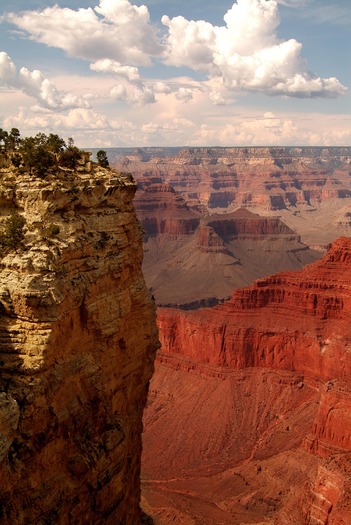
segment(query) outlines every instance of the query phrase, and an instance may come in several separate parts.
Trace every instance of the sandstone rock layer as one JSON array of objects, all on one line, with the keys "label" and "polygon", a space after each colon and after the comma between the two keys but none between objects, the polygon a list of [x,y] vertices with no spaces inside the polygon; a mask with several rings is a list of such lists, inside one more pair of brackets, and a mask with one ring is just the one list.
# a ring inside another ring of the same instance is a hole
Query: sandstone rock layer
[{"label": "sandstone rock layer", "polygon": [[[351,188],[349,175],[351,158],[351,147],[285,147],[219,148],[212,148],[163,149],[147,148],[132,152],[113,150],[109,152],[112,162],[120,169],[132,172],[140,187],[144,188],[155,183],[171,185],[177,194],[183,197],[188,206],[199,211],[226,213],[244,207],[263,215],[279,214],[285,223],[300,235],[303,243],[324,252],[328,243],[343,235],[350,235]],[[274,267],[269,273],[275,272]]]},{"label": "sandstone rock layer", "polygon": [[298,205],[309,206],[314,203],[335,198],[343,199],[351,196],[348,174],[351,155],[351,148],[303,148],[285,147],[220,148],[187,148],[171,156],[145,155],[141,152],[118,159],[115,163],[118,168],[132,172],[138,181],[157,180],[170,184],[183,196],[188,203],[205,206],[209,209],[226,209],[233,205],[238,206],[250,206],[276,210]]},{"label": "sandstone rock layer", "polygon": [[140,464],[142,419],[157,343],[154,307],[147,291],[141,271],[142,252],[141,233],[133,208],[135,184],[111,171],[101,169],[95,173],[68,174],[56,180],[42,180],[24,175],[15,177],[3,171],[0,186],[3,217],[15,207],[27,220],[24,251],[10,252],[1,260],[0,289],[0,343],[1,381],[0,410],[0,522],[4,524],[124,524],[135,525],[141,522],[140,507]]}]

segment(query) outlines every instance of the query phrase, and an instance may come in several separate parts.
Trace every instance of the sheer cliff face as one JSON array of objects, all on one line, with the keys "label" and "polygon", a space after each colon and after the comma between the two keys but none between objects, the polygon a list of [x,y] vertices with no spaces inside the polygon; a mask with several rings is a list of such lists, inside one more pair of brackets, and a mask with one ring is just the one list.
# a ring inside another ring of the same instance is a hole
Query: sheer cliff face
[{"label": "sheer cliff face", "polygon": [[256,281],[253,286],[236,290],[229,301],[218,307],[190,312],[180,312],[164,309],[159,310],[160,335],[163,349],[192,357],[201,362],[219,366],[228,366],[233,368],[264,367],[302,372],[309,376],[329,381],[336,377],[351,381],[351,336],[350,329],[351,293],[349,280],[351,253],[351,238],[341,238],[332,244],[327,254],[323,259],[305,267],[303,271],[281,273]]},{"label": "sheer cliff face", "polygon": [[285,272],[256,281],[252,286],[236,290],[229,301],[215,307],[193,311],[158,308],[158,319],[162,346],[151,387],[151,393],[145,419],[144,459],[145,493],[153,515],[159,516],[162,525],[171,523],[172,512],[187,523],[210,525],[217,523],[236,524],[266,522],[282,525],[346,525],[351,523],[350,486],[351,464],[351,289],[350,284],[351,238],[340,238],[331,245],[325,257],[297,272]]},{"label": "sheer cliff face", "polygon": [[142,418],[157,342],[154,307],[147,291],[141,271],[142,250],[141,233],[132,204],[136,185],[113,172],[101,169],[95,174],[68,175],[60,180],[41,180],[23,175],[15,178],[9,173],[2,173],[0,196],[4,216],[15,208],[27,219],[24,251],[11,252],[2,258],[0,280],[0,347],[1,379],[0,410],[0,464],[1,524],[82,523],[140,524],[139,488]]}]

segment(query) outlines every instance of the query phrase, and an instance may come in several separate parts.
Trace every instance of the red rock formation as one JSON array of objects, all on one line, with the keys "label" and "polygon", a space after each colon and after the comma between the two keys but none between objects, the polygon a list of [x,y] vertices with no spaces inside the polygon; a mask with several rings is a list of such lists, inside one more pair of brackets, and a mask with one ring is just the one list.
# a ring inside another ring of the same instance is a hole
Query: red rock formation
[{"label": "red rock formation", "polygon": [[351,286],[348,279],[351,256],[351,241],[347,238],[341,238],[333,244],[325,258],[306,267],[303,271],[278,274],[256,281],[253,286],[236,290],[229,301],[212,309],[193,312],[188,312],[160,309],[158,315],[162,349],[191,357],[200,362],[235,368],[243,368],[253,366],[298,371],[323,380],[338,378],[351,379],[351,333],[348,329],[351,318]]},{"label": "red rock formation", "polygon": [[351,447],[351,382],[340,381],[336,375],[336,379],[330,381],[326,384],[325,389],[322,393],[318,411],[311,434],[307,436],[304,445],[309,451],[322,456],[328,456],[332,453],[350,451]]},{"label": "red rock formation", "polygon": [[[351,288],[350,278],[351,258],[351,238],[340,238],[331,245],[325,257],[297,272],[287,272],[256,281],[252,286],[235,291],[229,301],[213,308],[191,311],[158,308],[158,319],[162,348],[151,387],[151,395],[145,421],[144,487],[146,500],[161,525],[171,523],[168,517],[173,509],[204,525],[268,522],[278,525],[345,525],[351,523],[351,501],[349,491],[351,468]],[[155,459],[156,439],[163,442]]]},{"label": "red rock formation", "polygon": [[161,354],[150,387],[150,395],[144,421],[143,454],[143,492],[147,508],[159,525],[182,523],[209,525],[219,524],[236,525],[244,523],[276,523],[280,525],[303,524],[302,502],[306,500],[306,493],[314,484],[319,459],[301,447],[302,440],[310,431],[318,406],[319,393],[314,384],[306,381],[301,374],[255,368],[240,370],[226,369],[200,364],[189,358],[180,358],[175,354]]},{"label": "red rock formation", "polygon": [[351,196],[349,185],[348,174],[351,152],[350,148],[265,148],[192,148],[183,150],[171,157],[146,155],[142,152],[120,159],[115,163],[117,168],[132,172],[136,179],[144,182],[150,176],[171,184],[185,199],[189,203],[204,205],[209,208],[223,208],[243,206],[251,206],[275,210],[298,205],[308,205],[331,199],[343,199]]},{"label": "red rock formation", "polygon": [[173,236],[180,235],[188,235],[194,232],[199,225],[200,215],[189,208],[181,196],[175,193],[174,189],[170,185],[164,184],[152,184],[144,188],[140,187],[135,199],[135,205],[139,219],[145,232],[146,236],[166,233]]},{"label": "red rock formation", "polygon": [[230,256],[230,253],[226,246],[224,241],[216,232],[211,226],[205,225],[201,225],[197,233],[198,235],[198,247],[201,252],[208,253],[222,253]]},{"label": "red rock formation", "polygon": [[232,213],[224,214],[215,214],[204,219],[208,225],[214,229],[217,233],[227,239],[233,240],[236,239],[258,239],[262,236],[271,236],[275,237],[281,235],[289,235],[292,240],[299,241],[299,237],[278,217],[265,217],[255,214],[244,208],[241,208]]},{"label": "red rock formation", "polygon": [[141,524],[140,502],[140,467],[142,416],[152,372],[157,339],[154,308],[141,273],[142,246],[141,236],[132,202],[136,185],[111,171],[98,168],[97,173],[66,174],[61,177],[39,179],[2,170],[0,188],[3,216],[17,208],[26,220],[24,249],[2,254],[0,280],[0,365],[1,369],[0,420],[0,522],[5,525],[49,524]]}]

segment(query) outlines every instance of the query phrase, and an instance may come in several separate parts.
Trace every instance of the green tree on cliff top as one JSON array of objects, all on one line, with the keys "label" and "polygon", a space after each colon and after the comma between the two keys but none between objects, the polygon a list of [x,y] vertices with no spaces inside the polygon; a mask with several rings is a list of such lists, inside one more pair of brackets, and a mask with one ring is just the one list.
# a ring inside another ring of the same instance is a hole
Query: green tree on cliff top
[{"label": "green tree on cliff top", "polygon": [[98,164],[102,167],[107,168],[109,167],[109,163],[106,151],[102,150],[99,150],[96,155],[97,157]]}]

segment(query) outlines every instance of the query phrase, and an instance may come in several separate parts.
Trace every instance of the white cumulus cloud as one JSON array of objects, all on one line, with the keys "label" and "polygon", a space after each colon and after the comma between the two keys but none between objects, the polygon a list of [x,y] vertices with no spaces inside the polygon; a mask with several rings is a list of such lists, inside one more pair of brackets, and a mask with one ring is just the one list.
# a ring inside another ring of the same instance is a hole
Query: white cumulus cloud
[{"label": "white cumulus cloud", "polygon": [[[152,97],[142,85],[137,66],[151,66],[155,57],[160,57],[165,65],[187,67],[207,75],[207,81],[217,80],[222,82],[222,88],[210,91],[210,99],[216,104],[223,104],[233,100],[233,92],[261,92],[271,95],[298,97],[335,97],[345,94],[346,88],[334,77],[324,79],[310,72],[306,62],[301,56],[302,46],[296,39],[282,40],[277,37],[280,20],[278,6],[302,7],[306,0],[236,0],[224,16],[224,25],[216,26],[204,20],[188,20],[182,16],[171,18],[165,14],[161,19],[165,30],[161,35],[151,21],[148,9],[145,5],[137,6],[126,0],[101,0],[95,7],[72,9],[56,5],[40,10],[6,14],[3,19],[16,25],[23,33],[38,42],[64,50],[69,56],[89,60],[93,71],[121,77],[134,85],[134,95],[125,97],[126,101],[140,100],[151,101]],[[191,95],[182,93],[176,95],[178,99],[189,100]],[[161,93],[156,85],[153,93]]]},{"label": "white cumulus cloud", "polygon": [[90,65],[90,69],[97,72],[107,73],[111,73],[115,75],[123,77],[127,80],[131,82],[140,81],[140,76],[138,68],[131,66],[122,66],[122,64],[116,61],[109,59],[102,59]]},{"label": "white cumulus cloud", "polygon": [[94,8],[80,8],[76,10],[68,8],[62,8],[57,5],[36,11],[26,11],[19,13],[9,13],[5,16],[6,20],[14,24],[23,31],[29,34],[31,39],[51,47],[56,47],[61,49],[71,56],[95,62],[106,59],[118,62],[123,65],[150,65],[150,56],[159,54],[161,49],[157,40],[156,31],[151,24],[148,9],[144,6],[137,6],[132,4],[127,0],[100,0],[99,5]]},{"label": "white cumulus cloud", "polygon": [[15,65],[9,56],[4,52],[0,52],[0,81],[2,84],[9,85],[13,84],[14,80],[16,77],[16,67]]},{"label": "white cumulus cloud", "polygon": [[197,71],[207,72],[209,79],[221,78],[225,87],[234,91],[261,91],[273,95],[281,95],[299,97],[336,97],[345,93],[346,89],[336,78],[321,78],[308,72],[306,61],[301,58],[301,44],[294,39],[284,41],[278,40],[277,31],[280,21],[277,2],[273,0],[237,0],[224,16],[225,26],[218,27],[204,21],[190,21],[180,16],[171,19],[167,16],[162,17],[162,22],[168,29],[164,57],[165,63],[175,66],[187,66]]},{"label": "white cumulus cloud", "polygon": [[128,84],[119,84],[112,87],[110,91],[110,96],[113,100],[126,102],[130,105],[140,107],[146,104],[150,104],[155,103],[155,98],[153,90],[143,84],[138,85]]},{"label": "white cumulus cloud", "polygon": [[153,89],[154,93],[164,94],[168,94],[171,93],[171,89],[165,82],[161,81],[157,81],[153,86]]},{"label": "white cumulus cloud", "polygon": [[193,92],[191,89],[182,87],[176,92],[175,96],[177,100],[180,100],[186,102],[190,101],[193,97]]},{"label": "white cumulus cloud", "polygon": [[18,89],[37,100],[40,106],[47,109],[60,111],[66,109],[82,107],[86,108],[90,106],[87,101],[68,92],[57,89],[55,85],[38,70],[29,71],[26,67],[22,67],[18,72],[16,66],[6,52],[0,52],[0,84],[9,88]]}]

